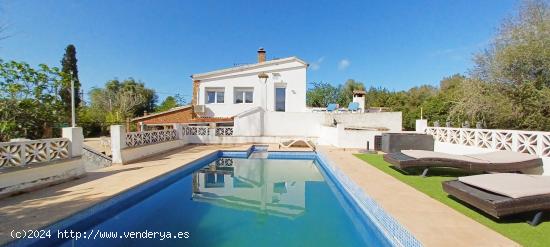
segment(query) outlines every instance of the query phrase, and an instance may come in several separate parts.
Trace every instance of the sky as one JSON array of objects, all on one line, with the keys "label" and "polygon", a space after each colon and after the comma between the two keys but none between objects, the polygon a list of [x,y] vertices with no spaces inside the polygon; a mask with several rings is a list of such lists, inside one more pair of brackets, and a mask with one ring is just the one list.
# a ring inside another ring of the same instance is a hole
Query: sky
[{"label": "sky", "polygon": [[178,93],[190,98],[192,87],[190,75],[235,66],[235,64],[256,63],[256,52],[259,47],[266,48],[268,59],[296,56],[309,63],[307,82],[327,82],[337,85],[351,78],[362,82],[368,87],[385,87],[391,90],[403,90],[423,84],[437,85],[442,78],[457,73],[467,73],[472,66],[472,55],[483,50],[489,43],[503,19],[515,13],[520,2],[513,0],[480,0],[310,1],[237,1],[130,0],[126,1],[102,0],[0,0],[0,23],[6,24],[9,37],[0,41],[0,59],[24,61],[34,66],[43,63],[58,67],[67,44],[76,45],[80,80],[86,94],[92,87],[101,87],[107,81],[114,78],[123,79],[130,77],[140,80],[157,91],[160,99]]}]

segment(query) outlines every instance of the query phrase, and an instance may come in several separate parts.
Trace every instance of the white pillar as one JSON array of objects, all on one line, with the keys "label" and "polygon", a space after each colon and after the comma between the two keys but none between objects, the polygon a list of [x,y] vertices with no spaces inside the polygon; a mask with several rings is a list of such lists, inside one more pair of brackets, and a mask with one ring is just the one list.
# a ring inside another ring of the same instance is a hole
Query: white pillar
[{"label": "white pillar", "polygon": [[265,125],[266,119],[267,111],[260,111],[259,116],[260,117],[259,122],[259,132],[261,136],[265,136],[265,129],[266,123]]},{"label": "white pillar", "polygon": [[127,147],[126,146],[126,133],[125,129],[123,125],[114,125],[110,126],[111,143],[112,159],[112,163],[117,164],[123,164],[124,160],[122,154],[122,150]]},{"label": "white pillar", "polygon": [[425,119],[417,119],[416,122],[415,128],[416,132],[423,133],[424,133],[426,129],[428,126],[428,121]]},{"label": "white pillar", "polygon": [[360,112],[363,113],[365,112],[365,99],[364,95],[358,96],[360,95],[354,95],[353,98],[353,102],[355,102],[359,104]]},{"label": "white pillar", "polygon": [[74,82],[73,73],[71,70],[71,119],[72,127],[76,127],[76,123],[75,102],[75,95]]},{"label": "white pillar", "polygon": [[183,127],[182,124],[174,124],[173,127],[176,131],[177,139],[182,140],[184,139]]},{"label": "white pillar", "polygon": [[62,137],[70,140],[70,149],[71,157],[78,157],[82,155],[82,149],[84,137],[83,136],[83,131],[81,127],[64,127],[66,128],[62,128]]},{"label": "white pillar", "polygon": [[216,129],[217,127],[216,123],[209,123],[208,130],[208,135],[211,136],[215,136]]}]

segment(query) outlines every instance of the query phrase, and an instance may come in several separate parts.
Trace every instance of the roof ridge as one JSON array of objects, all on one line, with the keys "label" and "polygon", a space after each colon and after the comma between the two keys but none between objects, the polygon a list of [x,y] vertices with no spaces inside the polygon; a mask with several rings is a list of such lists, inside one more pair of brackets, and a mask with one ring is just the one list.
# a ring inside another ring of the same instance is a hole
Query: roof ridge
[{"label": "roof ridge", "polygon": [[189,108],[193,105],[189,104],[188,105],[180,106],[171,108],[165,111],[159,112],[154,113],[146,115],[147,116],[136,117],[131,119],[131,121],[133,121],[143,119],[160,115],[176,111],[184,109]]},{"label": "roof ridge", "polygon": [[270,65],[279,62],[296,61],[297,61],[307,66],[309,65],[304,61],[295,56],[291,56],[289,57],[288,57],[277,59],[270,60],[265,62],[249,64],[233,67],[222,69],[215,70],[203,73],[192,74],[191,77],[194,79],[201,77],[209,76],[226,72],[238,71],[242,71],[258,67]]}]

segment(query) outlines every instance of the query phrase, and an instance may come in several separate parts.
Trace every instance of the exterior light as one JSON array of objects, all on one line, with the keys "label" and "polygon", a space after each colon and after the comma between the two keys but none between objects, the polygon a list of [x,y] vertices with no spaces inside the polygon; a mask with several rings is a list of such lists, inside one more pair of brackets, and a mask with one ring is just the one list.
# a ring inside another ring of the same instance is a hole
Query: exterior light
[{"label": "exterior light", "polygon": [[258,78],[261,80],[259,81],[264,80],[265,83],[269,77],[268,74],[267,74],[263,72],[262,72],[258,74]]}]

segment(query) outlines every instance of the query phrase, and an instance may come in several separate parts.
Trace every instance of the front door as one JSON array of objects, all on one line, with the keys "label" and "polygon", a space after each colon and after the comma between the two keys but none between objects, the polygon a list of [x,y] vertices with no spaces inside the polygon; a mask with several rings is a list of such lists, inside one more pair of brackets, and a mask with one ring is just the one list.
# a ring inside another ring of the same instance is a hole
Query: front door
[{"label": "front door", "polygon": [[275,111],[285,112],[286,96],[286,88],[276,88],[275,91]]}]

